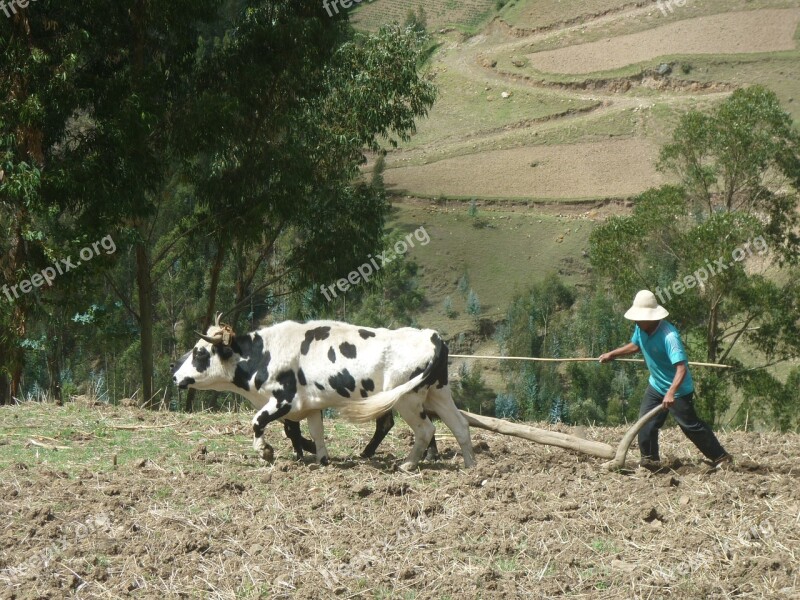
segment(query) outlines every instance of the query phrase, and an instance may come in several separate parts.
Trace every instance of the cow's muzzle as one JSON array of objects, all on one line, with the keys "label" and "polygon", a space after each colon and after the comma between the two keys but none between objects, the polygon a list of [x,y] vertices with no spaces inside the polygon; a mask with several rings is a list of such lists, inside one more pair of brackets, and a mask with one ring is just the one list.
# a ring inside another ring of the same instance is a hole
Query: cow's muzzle
[{"label": "cow's muzzle", "polygon": [[179,389],[188,389],[189,385],[195,384],[195,379],[187,377],[178,382],[177,377],[173,377],[173,379],[177,385]]}]

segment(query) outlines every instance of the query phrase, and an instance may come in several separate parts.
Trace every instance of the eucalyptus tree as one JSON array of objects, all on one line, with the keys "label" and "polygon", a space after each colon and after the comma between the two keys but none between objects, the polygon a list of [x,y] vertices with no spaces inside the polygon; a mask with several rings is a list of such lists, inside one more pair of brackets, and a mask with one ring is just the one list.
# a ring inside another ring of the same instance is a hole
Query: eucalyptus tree
[{"label": "eucalyptus tree", "polygon": [[[156,5],[139,0],[112,2],[88,0],[77,11],[60,3],[43,0],[17,9],[8,19],[0,19],[0,154],[1,164],[0,201],[10,237],[3,247],[3,279],[35,271],[46,259],[75,247],[80,241],[129,230],[138,236],[133,245],[139,265],[147,263],[147,251],[143,241],[146,219],[154,212],[154,199],[169,171],[171,120],[175,105],[184,102],[191,89],[187,75],[193,63],[199,24],[214,17],[217,0],[184,0]],[[51,290],[42,288],[14,303],[10,320],[14,329],[3,332],[12,351],[4,355],[5,370],[11,372],[12,390],[18,386],[23,356],[21,348],[35,304]],[[138,313],[142,342],[143,397],[151,398],[152,360],[150,337],[152,331],[151,286],[139,268]]]}]

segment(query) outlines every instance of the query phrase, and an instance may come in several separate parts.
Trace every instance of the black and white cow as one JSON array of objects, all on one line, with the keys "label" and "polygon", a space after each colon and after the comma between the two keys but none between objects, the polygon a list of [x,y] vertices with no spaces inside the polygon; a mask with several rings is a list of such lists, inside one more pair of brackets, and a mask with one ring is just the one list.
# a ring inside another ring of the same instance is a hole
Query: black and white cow
[{"label": "black and white cow", "polygon": [[447,346],[435,331],[406,328],[395,330],[366,328],[333,321],[317,321],[304,324],[287,321],[246,334],[236,336],[229,327],[212,326],[175,370],[174,379],[179,387],[236,392],[245,397],[258,411],[253,420],[254,447],[266,460],[271,458],[272,450],[263,438],[264,428],[275,419],[298,421],[306,417],[315,444],[318,463],[327,463],[327,450],[324,441],[321,410],[336,407],[346,418],[358,422],[374,420],[396,409],[415,433],[415,444],[401,468],[414,469],[435,433],[425,408],[437,414],[453,433],[461,448],[466,467],[473,466],[474,460],[467,421],[453,403],[447,380]]}]

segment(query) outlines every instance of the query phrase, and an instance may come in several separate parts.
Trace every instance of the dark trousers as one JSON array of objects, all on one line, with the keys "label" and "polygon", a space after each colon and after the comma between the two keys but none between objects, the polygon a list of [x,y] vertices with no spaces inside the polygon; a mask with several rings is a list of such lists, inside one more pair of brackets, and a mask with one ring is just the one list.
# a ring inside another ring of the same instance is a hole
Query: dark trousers
[{"label": "dark trousers", "polygon": [[[669,411],[672,415],[684,433],[708,459],[715,460],[725,455],[725,451],[714,434],[709,425],[700,420],[695,411],[693,403],[693,393],[679,397],[675,397],[675,401]],[[641,429],[638,435],[638,442],[642,459],[660,460],[658,440],[659,430],[665,423],[668,413],[664,411],[653,418]],[[648,384],[640,409],[640,417],[648,412],[663,402],[664,396]]]}]

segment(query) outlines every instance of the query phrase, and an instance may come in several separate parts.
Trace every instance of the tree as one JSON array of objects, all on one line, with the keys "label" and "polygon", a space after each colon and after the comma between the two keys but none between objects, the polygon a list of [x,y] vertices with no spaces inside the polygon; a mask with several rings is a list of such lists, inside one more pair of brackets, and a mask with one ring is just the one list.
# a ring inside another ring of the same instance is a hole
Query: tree
[{"label": "tree", "polygon": [[409,28],[419,35],[427,35],[427,16],[423,6],[419,5],[416,12],[412,9],[409,9],[404,23],[404,27]]},{"label": "tree", "polygon": [[491,415],[495,414],[495,397],[493,393],[486,385],[481,373],[481,369],[477,366],[469,367],[466,363],[462,363],[458,368],[459,378],[453,382],[452,389],[454,400],[460,408],[474,413]]},{"label": "tree", "polygon": [[454,308],[451,296],[446,296],[443,302],[443,306],[444,314],[449,318],[454,318],[457,314]]},{"label": "tree", "polygon": [[519,415],[519,407],[513,395],[509,394],[498,394],[495,400],[495,417],[503,419],[516,419]]},{"label": "tree", "polygon": [[466,307],[467,313],[472,316],[476,317],[480,314],[481,310],[481,306],[479,298],[476,292],[471,288],[467,296]]},{"label": "tree", "polygon": [[[0,305],[0,339],[7,349],[0,360],[0,402],[17,393],[27,357],[22,344],[34,324],[37,336],[49,322],[66,335],[74,335],[97,355],[113,339],[122,362],[137,352],[144,401],[152,402],[156,382],[168,382],[164,348],[188,344],[192,330],[209,324],[221,296],[233,320],[254,324],[282,297],[344,275],[381,246],[386,205],[383,189],[358,181],[365,151],[406,139],[434,101],[435,87],[419,72],[419,37],[413,31],[389,27],[374,35],[355,35],[345,17],[330,19],[319,4],[308,0],[245,3],[240,0],[180,1],[163,7],[132,0],[110,5],[92,1],[81,11],[66,12],[46,4],[19,10],[12,19],[0,21],[0,98],[0,222],[12,234],[0,243],[0,283],[12,283],[85,242],[112,233],[122,248],[112,274],[96,268],[81,275],[85,293],[65,294],[74,285],[59,281],[59,291],[41,290],[14,303]],[[110,316],[108,328],[87,340],[83,330]],[[54,378],[66,367],[56,352],[46,360]],[[114,317],[125,324],[115,332]],[[72,323],[69,311],[82,316]]]},{"label": "tree", "polygon": [[[567,311],[575,301],[573,292],[555,275],[551,273],[542,281],[531,286],[530,290],[515,297],[507,312],[505,322],[498,330],[497,336],[502,355],[514,356],[550,357],[546,350],[550,346],[545,342],[550,339],[551,327],[558,313]],[[552,403],[561,394],[563,387],[558,374],[552,366],[539,363],[530,363],[519,369],[517,365],[502,364],[501,368],[510,393],[517,399],[520,405],[523,420],[548,420]]]},{"label": "tree", "polygon": [[[765,376],[757,371],[800,354],[800,325],[795,317],[800,309],[800,286],[791,271],[800,258],[800,240],[797,234],[797,209],[800,184],[800,135],[772,92],[757,86],[738,91],[708,114],[691,111],[680,120],[671,142],[662,149],[659,166],[680,177],[680,185],[650,190],[638,197],[631,216],[611,218],[591,234],[591,261],[598,274],[606,276],[619,302],[628,303],[638,289],[651,289],[668,308],[688,344],[690,355],[709,361],[741,365],[740,355],[756,359],[744,379]],[[728,408],[732,375],[726,371],[695,371],[700,388],[699,403],[707,419],[716,420]]]}]

